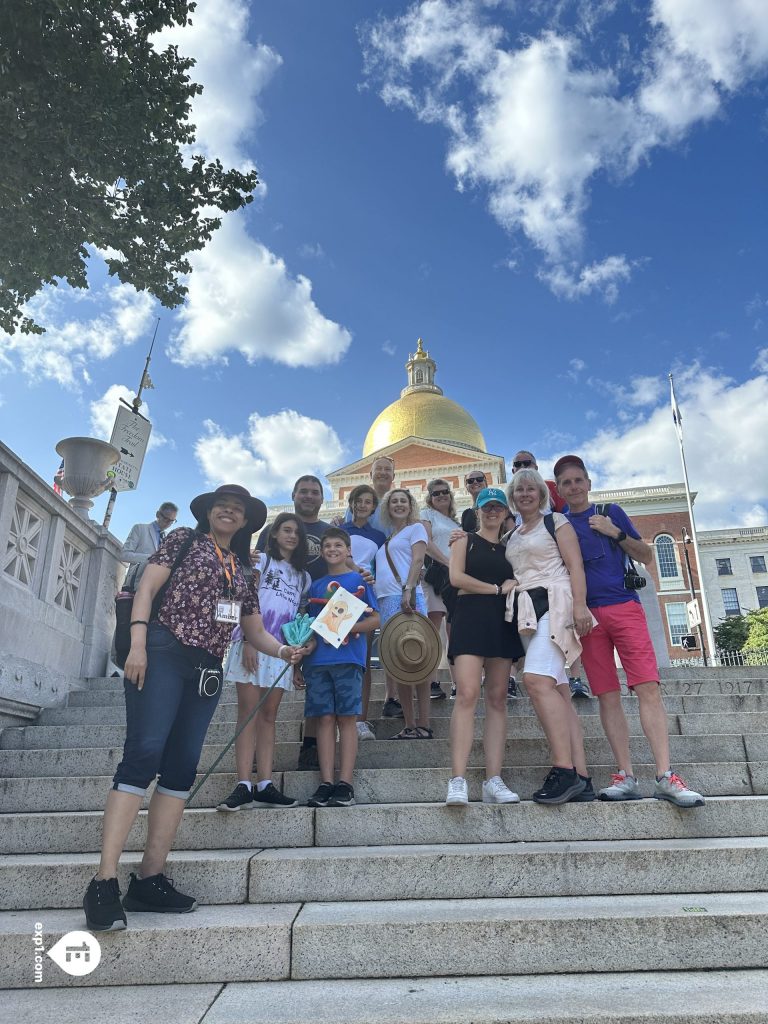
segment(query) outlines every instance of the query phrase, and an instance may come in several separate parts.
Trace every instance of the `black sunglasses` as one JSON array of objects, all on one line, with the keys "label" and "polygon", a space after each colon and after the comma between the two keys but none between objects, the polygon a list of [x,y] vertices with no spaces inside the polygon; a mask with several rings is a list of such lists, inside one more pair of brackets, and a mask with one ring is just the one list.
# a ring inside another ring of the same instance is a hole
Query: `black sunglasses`
[{"label": "black sunglasses", "polygon": [[524,460],[513,461],[513,469],[528,468],[533,465],[533,460],[529,459]]},{"label": "black sunglasses", "polygon": [[466,477],[466,483],[469,484],[478,483],[485,484],[485,476],[478,476],[476,477]]},{"label": "black sunglasses", "polygon": [[446,496],[450,495],[450,489],[436,489],[431,492],[432,497]]}]

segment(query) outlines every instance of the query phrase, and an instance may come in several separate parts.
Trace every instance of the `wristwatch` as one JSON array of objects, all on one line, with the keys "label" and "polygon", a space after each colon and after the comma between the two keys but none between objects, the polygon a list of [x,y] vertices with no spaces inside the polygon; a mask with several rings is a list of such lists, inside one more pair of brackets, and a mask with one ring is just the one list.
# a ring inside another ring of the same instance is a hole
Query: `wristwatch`
[{"label": "wristwatch", "polygon": [[613,539],[618,545],[627,539],[627,535],[625,531],[620,531],[618,535]]}]

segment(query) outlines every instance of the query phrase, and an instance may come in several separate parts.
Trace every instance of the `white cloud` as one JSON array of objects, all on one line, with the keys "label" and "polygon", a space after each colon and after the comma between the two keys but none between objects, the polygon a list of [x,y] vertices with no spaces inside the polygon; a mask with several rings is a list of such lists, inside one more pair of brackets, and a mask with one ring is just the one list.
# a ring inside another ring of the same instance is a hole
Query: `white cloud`
[{"label": "white cloud", "polygon": [[[111,436],[116,414],[122,398],[131,405],[136,394],[124,385],[112,384],[101,397],[90,402],[90,419],[92,436],[109,441]],[[168,439],[153,427],[149,442],[148,451],[160,447],[168,443]],[[142,396],[141,414],[152,422],[149,405]]]},{"label": "white cloud", "polygon": [[382,351],[389,356],[394,356],[396,353],[396,349],[394,345],[390,340],[386,340],[382,346]]},{"label": "white cloud", "polygon": [[205,248],[191,257],[193,271],[189,279],[189,294],[177,317],[180,327],[171,338],[169,353],[174,360],[186,366],[225,361],[229,350],[239,351],[250,363],[265,358],[287,366],[315,366],[339,362],[353,339],[348,330],[324,316],[313,301],[311,280],[302,275],[291,277],[283,260],[247,234],[242,216],[230,214]]},{"label": "white cloud", "polygon": [[768,347],[759,350],[755,361],[753,365],[753,368],[761,373],[768,374]]},{"label": "white cloud", "polygon": [[[539,276],[561,297],[576,299],[596,292],[613,302],[620,283],[628,280],[636,263],[623,255],[612,255],[583,266],[584,216],[589,205],[591,184],[598,174],[619,180],[633,173],[656,146],[674,144],[698,121],[714,116],[721,107],[721,89],[734,90],[764,70],[768,57],[768,21],[763,0],[654,0],[645,49],[633,66],[620,46],[613,64],[599,67],[587,59],[578,31],[586,36],[613,5],[599,4],[594,18],[578,17],[576,29],[542,30],[537,38],[527,37],[510,46],[500,22],[507,5],[498,0],[421,0],[402,15],[381,19],[362,36],[367,73],[386,104],[405,106],[424,122],[443,124],[448,134],[446,164],[460,188],[485,188],[490,212],[508,232],[521,231],[545,258]],[[549,8],[552,24],[557,24],[558,6]]]},{"label": "white cloud", "polygon": [[[86,292],[79,291],[62,284],[57,288],[48,287],[27,304],[28,311],[38,322],[47,326],[47,332],[42,335],[16,333],[10,336],[0,331],[0,364],[8,370],[18,366],[30,380],[52,379],[68,389],[78,390],[89,361],[109,359],[120,347],[130,345],[149,332],[155,300],[146,292],[138,292],[130,285],[108,281],[102,288]],[[103,310],[93,317],[71,318],[72,301],[80,304],[87,310],[89,306],[100,305]]]},{"label": "white cloud", "polygon": [[198,4],[190,24],[158,34],[153,41],[160,49],[170,44],[177,45],[181,54],[196,59],[196,65],[190,72],[192,79],[203,86],[203,92],[193,99],[191,118],[196,127],[196,143],[190,148],[197,153],[203,151],[207,157],[220,159],[225,165],[247,170],[254,165],[245,147],[264,118],[258,100],[261,92],[282,63],[280,55],[263,43],[253,44],[247,38],[249,8],[245,0],[218,0],[214,3]]},{"label": "white cloud", "polygon": [[[768,373],[763,372],[739,384],[715,370],[695,365],[675,374],[676,391],[683,418],[685,452],[692,489],[698,492],[695,507],[698,527],[715,528],[737,524],[760,525],[768,521],[763,511],[768,507],[768,462],[765,458],[765,439],[768,434]],[[595,488],[622,488],[683,479],[667,389],[660,380],[661,392],[652,410],[639,416],[627,427],[608,426],[575,447],[590,469]],[[654,381],[654,378],[638,378],[629,385],[614,385],[615,393],[643,395],[643,386],[636,381]],[[566,453],[563,444],[553,457]]]},{"label": "white cloud", "polygon": [[265,417],[253,412],[249,418],[247,430],[243,434],[227,435],[218,424],[210,420],[204,422],[206,433],[195,442],[195,454],[207,482],[212,486],[227,482],[240,482],[256,495],[267,497],[290,489],[297,478],[304,473],[323,475],[341,464],[346,451],[333,428],[319,420],[304,416],[293,410],[285,410]]}]

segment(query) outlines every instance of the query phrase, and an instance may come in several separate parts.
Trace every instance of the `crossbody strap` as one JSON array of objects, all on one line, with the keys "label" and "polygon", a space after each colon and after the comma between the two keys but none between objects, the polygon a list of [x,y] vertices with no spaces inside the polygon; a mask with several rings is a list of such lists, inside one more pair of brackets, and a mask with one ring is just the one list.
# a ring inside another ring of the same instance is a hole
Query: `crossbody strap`
[{"label": "crossbody strap", "polygon": [[[390,538],[387,538],[384,545],[385,555],[387,559],[390,569],[395,580],[404,591],[404,585],[391,556],[388,547]],[[410,603],[415,609],[416,601],[415,588],[411,588]]]},{"label": "crossbody strap", "polygon": [[168,578],[158,591],[153,600],[150,615],[150,620],[156,619],[168,588],[174,574],[185,558],[195,540],[195,534],[193,531],[190,536],[184,541],[174,561]]}]

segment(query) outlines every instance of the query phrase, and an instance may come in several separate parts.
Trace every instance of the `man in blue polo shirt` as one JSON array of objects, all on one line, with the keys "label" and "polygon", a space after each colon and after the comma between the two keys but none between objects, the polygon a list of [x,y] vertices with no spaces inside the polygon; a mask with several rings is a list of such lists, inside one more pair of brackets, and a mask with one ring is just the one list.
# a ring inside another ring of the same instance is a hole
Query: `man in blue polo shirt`
[{"label": "man in blue polo shirt", "polygon": [[614,652],[618,655],[626,674],[627,684],[638,699],[641,724],[656,763],[655,797],[685,808],[703,805],[703,796],[689,789],[670,766],[668,724],[659,684],[659,672],[645,616],[636,590],[626,586],[627,556],[647,565],[653,557],[651,547],[643,541],[626,513],[614,503],[607,508],[608,515],[599,514],[589,498],[591,483],[582,458],[569,454],[556,461],[554,472],[558,490],[569,506],[565,514],[576,531],[584,564],[587,587],[587,605],[599,624],[582,641],[582,660],[593,694],[598,698],[601,721],[618,766],[610,786],[600,791],[600,799],[614,801],[641,799],[642,795],[631,763],[628,724],[621,703],[621,694]]}]

